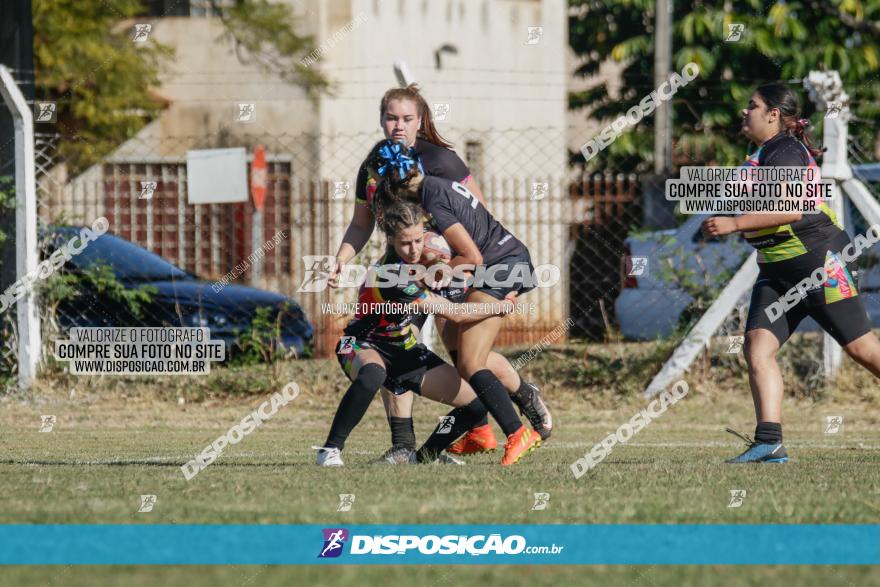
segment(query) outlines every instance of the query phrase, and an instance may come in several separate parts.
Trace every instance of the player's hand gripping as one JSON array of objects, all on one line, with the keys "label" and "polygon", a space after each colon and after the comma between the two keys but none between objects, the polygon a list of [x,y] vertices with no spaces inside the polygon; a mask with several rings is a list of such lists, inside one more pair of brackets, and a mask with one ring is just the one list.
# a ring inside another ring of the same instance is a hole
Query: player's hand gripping
[{"label": "player's hand gripping", "polygon": [[328,285],[333,288],[337,288],[339,285],[339,277],[343,267],[343,263],[336,257],[334,266],[329,275],[328,280]]},{"label": "player's hand gripping", "polygon": [[704,237],[708,238],[730,234],[738,230],[736,218],[717,216],[706,219],[700,227]]}]

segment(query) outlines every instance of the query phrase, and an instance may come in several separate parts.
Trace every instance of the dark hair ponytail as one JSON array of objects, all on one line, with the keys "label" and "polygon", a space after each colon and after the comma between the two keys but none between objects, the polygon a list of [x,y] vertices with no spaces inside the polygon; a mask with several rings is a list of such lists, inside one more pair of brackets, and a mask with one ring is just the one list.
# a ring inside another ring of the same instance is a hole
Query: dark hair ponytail
[{"label": "dark hair ponytail", "polygon": [[806,129],[809,124],[809,120],[801,117],[799,101],[796,94],[787,85],[780,83],[772,83],[760,86],[755,91],[760,95],[768,110],[775,108],[779,110],[783,132],[796,139],[802,143],[815,159],[821,156],[822,150],[813,147]]},{"label": "dark hair ponytail", "polygon": [[437,130],[434,124],[432,111],[422,95],[417,84],[411,84],[403,88],[392,88],[385,93],[380,103],[380,114],[383,118],[387,110],[388,104],[391,100],[408,100],[412,101],[416,104],[421,121],[421,125],[418,132],[420,137],[436,145],[446,148],[451,148],[453,145],[442,137]]},{"label": "dark hair ponytail", "polygon": [[381,140],[374,146],[367,157],[365,164],[370,176],[377,180],[376,190],[371,201],[371,210],[377,223],[381,227],[385,221],[386,210],[397,203],[407,201],[420,204],[420,197],[418,193],[418,187],[423,176],[418,164],[418,156],[412,148],[407,149],[403,155],[414,160],[415,164],[411,165],[408,170],[404,170],[398,165],[393,164],[382,154],[386,149],[399,146],[404,149],[401,144],[388,140]]}]

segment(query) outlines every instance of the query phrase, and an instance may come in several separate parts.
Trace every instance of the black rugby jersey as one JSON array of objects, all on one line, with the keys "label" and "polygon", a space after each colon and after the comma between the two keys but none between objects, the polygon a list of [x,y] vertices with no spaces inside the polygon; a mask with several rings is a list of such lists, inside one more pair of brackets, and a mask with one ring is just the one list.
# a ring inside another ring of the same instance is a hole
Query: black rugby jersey
[{"label": "black rugby jersey", "polygon": [[[830,242],[839,240],[841,233],[845,234],[834,212],[827,203],[823,202],[819,206],[819,212],[814,214],[803,214],[801,220],[789,224],[744,232],[745,239],[758,250],[758,263],[772,263],[789,260],[812,251],[824,252]],[[783,132],[781,132],[764,143],[754,152],[747,157],[745,166],[813,167],[818,170],[818,165],[804,145],[799,141]]]},{"label": "black rugby jersey", "polygon": [[[470,177],[470,170],[453,150],[435,144],[421,138],[417,138],[413,147],[418,156],[426,175],[446,178],[455,181],[463,182]],[[370,177],[366,168],[366,160],[360,166],[356,182],[356,204],[369,204],[376,189],[376,179]]]},{"label": "black rugby jersey", "polygon": [[457,182],[438,177],[426,176],[422,182],[420,189],[423,207],[431,217],[429,224],[441,234],[456,223],[461,223],[474,241],[483,258],[483,264],[489,266],[505,257],[525,251],[526,247],[517,239],[480,204],[479,200],[462,185]]}]

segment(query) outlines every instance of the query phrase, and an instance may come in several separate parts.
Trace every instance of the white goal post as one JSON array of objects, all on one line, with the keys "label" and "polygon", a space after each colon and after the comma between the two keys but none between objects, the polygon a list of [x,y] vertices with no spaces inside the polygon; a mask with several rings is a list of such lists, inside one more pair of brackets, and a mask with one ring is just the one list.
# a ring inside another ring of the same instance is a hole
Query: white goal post
[{"label": "white goal post", "polygon": [[[0,94],[14,121],[16,214],[15,233],[16,259],[16,280],[37,269],[38,262],[34,135],[32,112],[8,69],[0,64]],[[36,295],[30,287],[26,294],[15,304],[18,344],[17,353],[19,386],[23,388],[29,386],[35,377],[41,353],[40,326]]]}]

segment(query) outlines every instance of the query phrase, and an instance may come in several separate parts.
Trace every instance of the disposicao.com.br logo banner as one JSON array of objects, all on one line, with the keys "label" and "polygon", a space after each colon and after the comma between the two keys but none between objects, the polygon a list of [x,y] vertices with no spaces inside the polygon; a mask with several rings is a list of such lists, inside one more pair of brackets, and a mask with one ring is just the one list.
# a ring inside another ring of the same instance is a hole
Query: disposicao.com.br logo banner
[{"label": "disposicao.com.br logo banner", "polygon": [[880,525],[810,524],[603,524],[592,525],[572,524],[463,525],[445,524],[391,525],[294,525],[124,524],[76,525],[0,524],[0,565],[328,565],[467,564],[490,565],[736,565],[741,564],[880,565]]},{"label": "disposicao.com.br logo banner", "polygon": [[469,534],[460,533],[450,534],[429,533],[411,534],[402,533],[378,534],[350,534],[346,528],[323,529],[324,541],[318,558],[338,558],[345,550],[345,541],[350,538],[348,554],[352,556],[365,555],[387,556],[392,555],[468,555],[476,557],[487,555],[516,555],[523,554],[556,555],[563,551],[565,545],[528,545],[525,537],[518,534],[491,533],[487,535],[479,533]]}]

